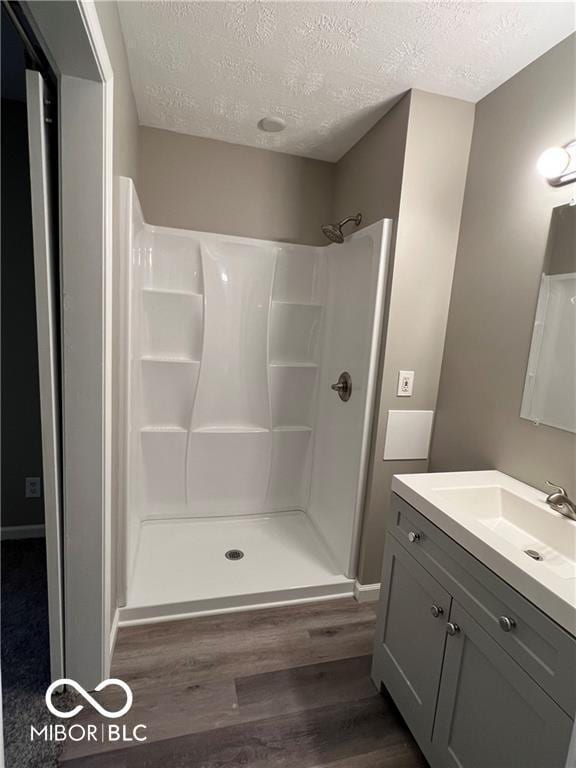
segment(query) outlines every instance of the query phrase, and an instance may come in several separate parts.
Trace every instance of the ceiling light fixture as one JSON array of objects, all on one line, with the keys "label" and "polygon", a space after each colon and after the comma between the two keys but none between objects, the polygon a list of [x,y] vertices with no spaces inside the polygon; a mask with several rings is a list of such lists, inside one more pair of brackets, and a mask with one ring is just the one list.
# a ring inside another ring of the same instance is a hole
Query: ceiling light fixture
[{"label": "ceiling light fixture", "polygon": [[283,131],[286,127],[285,121],[280,118],[276,117],[264,117],[257,123],[257,127],[262,131],[270,133],[275,133]]},{"label": "ceiling light fixture", "polygon": [[552,186],[559,186],[576,181],[576,139],[563,147],[552,147],[544,151],[540,156],[537,163],[537,170],[548,182]]}]

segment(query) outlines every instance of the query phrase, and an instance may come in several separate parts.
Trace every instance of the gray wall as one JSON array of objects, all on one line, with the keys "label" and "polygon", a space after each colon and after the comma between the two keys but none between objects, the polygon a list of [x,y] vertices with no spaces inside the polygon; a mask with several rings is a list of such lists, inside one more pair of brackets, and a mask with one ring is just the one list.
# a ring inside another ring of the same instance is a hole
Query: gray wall
[{"label": "gray wall", "polygon": [[362,226],[366,226],[384,218],[397,219],[400,203],[405,150],[412,93],[408,93],[360,140],[338,161],[336,168],[336,181],[334,189],[333,220],[340,220],[359,211],[363,214]]},{"label": "gray wall", "polygon": [[[129,176],[138,184],[139,127],[137,111],[132,89],[123,37],[116,3],[97,0],[96,8],[114,74],[114,122],[113,153],[114,176]],[[113,288],[112,321],[115,332],[113,338],[112,363],[113,418],[112,453],[112,490],[111,541],[117,555],[111,557],[111,621],[119,603],[118,564],[123,561],[122,549],[124,545],[121,518],[124,513],[121,480],[121,458],[120,449],[123,438],[123,426],[120,416],[120,365],[122,357],[120,347],[121,310],[120,297],[125,295],[118,242],[119,234],[117,216],[119,209],[117,196],[118,184],[114,183],[114,210]]]},{"label": "gray wall", "polygon": [[43,498],[25,498],[25,476],[42,477],[42,458],[34,271],[26,106],[24,102],[2,99],[2,252],[1,299],[2,318],[1,361],[2,456],[1,519],[2,526],[41,525],[44,521]]},{"label": "gray wall", "polygon": [[564,144],[575,136],[576,36],[572,35],[478,103],[449,319],[431,461],[433,471],[496,468],[534,486],[542,487],[546,478],[564,484],[576,494],[576,436],[553,428],[533,425],[519,417],[538,288],[553,206],[566,202],[576,191],[575,185],[553,189],[536,172],[536,160],[546,147]]},{"label": "gray wall", "polygon": [[[375,422],[359,561],[359,581],[365,584],[379,581],[392,474],[427,471],[428,461],[383,461],[388,409],[435,409],[471,137],[474,113],[473,104],[419,91],[412,91],[365,137],[339,163],[338,181],[342,188],[336,197],[354,209],[354,194],[368,212],[368,222],[390,216],[396,220],[392,277],[389,281],[384,351],[380,379],[380,403]],[[396,398],[397,378],[399,369],[415,370],[414,395],[410,398]],[[363,186],[357,178],[357,168],[364,169],[360,180],[368,180]]]},{"label": "gray wall", "polygon": [[323,243],[320,224],[330,220],[335,165],[330,163],[151,128],[142,127],[140,135],[141,146],[138,191],[145,219],[152,224],[260,238],[311,244]]}]

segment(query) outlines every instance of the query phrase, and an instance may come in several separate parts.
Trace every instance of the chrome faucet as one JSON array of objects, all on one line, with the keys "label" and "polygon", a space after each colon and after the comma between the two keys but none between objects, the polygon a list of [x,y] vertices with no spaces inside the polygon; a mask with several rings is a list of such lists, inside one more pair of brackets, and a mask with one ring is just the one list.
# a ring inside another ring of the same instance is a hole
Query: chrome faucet
[{"label": "chrome faucet", "polygon": [[565,489],[553,483],[546,481],[547,485],[555,489],[555,491],[547,496],[545,501],[550,507],[564,516],[572,520],[576,520],[576,504],[569,498]]}]

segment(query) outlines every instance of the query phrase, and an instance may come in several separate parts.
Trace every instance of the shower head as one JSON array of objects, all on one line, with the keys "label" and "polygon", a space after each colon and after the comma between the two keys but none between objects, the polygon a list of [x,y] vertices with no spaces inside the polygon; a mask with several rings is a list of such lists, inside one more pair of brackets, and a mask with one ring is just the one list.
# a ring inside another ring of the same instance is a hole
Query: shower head
[{"label": "shower head", "polygon": [[342,231],[342,227],[349,222],[353,221],[358,227],[362,220],[362,215],[359,213],[354,216],[347,217],[337,224],[325,224],[321,226],[322,231],[324,234],[331,242],[340,244],[344,242],[344,235]]}]

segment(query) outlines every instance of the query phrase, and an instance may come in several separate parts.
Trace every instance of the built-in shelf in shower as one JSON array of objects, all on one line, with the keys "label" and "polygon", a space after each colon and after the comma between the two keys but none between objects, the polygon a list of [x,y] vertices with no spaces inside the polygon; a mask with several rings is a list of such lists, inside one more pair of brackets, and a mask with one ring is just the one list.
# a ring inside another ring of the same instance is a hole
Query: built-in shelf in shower
[{"label": "built-in shelf in shower", "polygon": [[172,359],[199,360],[202,354],[203,318],[203,294],[173,290],[143,289],[143,333],[141,355],[146,358],[167,358]]},{"label": "built-in shelf in shower", "polygon": [[200,361],[191,358],[181,357],[159,356],[150,356],[146,355],[141,357],[142,362],[147,363],[164,363],[187,364],[199,365]]},{"label": "built-in shelf in shower", "polygon": [[180,296],[189,296],[202,297],[204,294],[194,291],[179,289],[163,288],[147,287],[143,287],[142,289],[144,293],[158,294]]},{"label": "built-in shelf in shower", "polygon": [[176,434],[187,433],[188,430],[182,427],[175,426],[171,425],[155,425],[153,426],[146,426],[141,429],[141,432],[146,434],[157,433],[174,433]]},{"label": "built-in shelf in shower", "polygon": [[272,301],[269,334],[269,359],[275,364],[296,365],[317,363],[318,343],[322,306],[318,304],[296,302]]},{"label": "built-in shelf in shower", "polygon": [[321,308],[321,304],[313,302],[297,301],[292,301],[272,299],[272,305],[281,305],[297,307],[312,307]]},{"label": "built-in shelf in shower", "polygon": [[270,361],[270,367],[275,368],[314,368],[314,369],[318,367],[317,363],[307,362],[282,362]]},{"label": "built-in shelf in shower", "polygon": [[274,432],[312,432],[312,428],[310,426],[300,425],[286,425],[282,426],[275,426],[273,429]]},{"label": "built-in shelf in shower", "polygon": [[231,426],[210,426],[195,428],[191,431],[194,433],[213,434],[231,434],[260,433],[269,432],[269,429],[261,427],[248,425],[235,425]]}]

